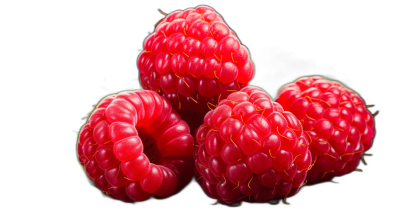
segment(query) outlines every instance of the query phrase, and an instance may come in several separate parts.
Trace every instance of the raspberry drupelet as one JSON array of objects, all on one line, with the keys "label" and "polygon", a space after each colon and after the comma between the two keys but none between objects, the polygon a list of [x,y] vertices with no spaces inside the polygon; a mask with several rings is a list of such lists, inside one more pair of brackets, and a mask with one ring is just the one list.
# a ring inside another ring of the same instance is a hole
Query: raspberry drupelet
[{"label": "raspberry drupelet", "polygon": [[366,107],[369,107],[359,95],[338,82],[325,79],[319,76],[306,77],[301,78],[294,82],[283,87],[280,91],[276,102],[280,103],[284,109],[293,113],[301,122],[310,142],[310,149],[313,155],[313,165],[307,176],[307,184],[313,184],[331,180],[334,176],[341,176],[349,173],[355,170],[363,156],[365,152],[371,147],[375,133],[374,121],[374,117]]},{"label": "raspberry drupelet", "polygon": [[189,183],[193,175],[194,166],[192,157],[194,141],[188,126],[172,108],[171,104],[163,97],[159,96],[156,92],[147,90],[128,91],[105,97],[97,106],[91,114],[87,122],[81,129],[78,140],[77,147],[79,159],[89,177],[98,188],[113,198],[128,202],[145,200],[152,196],[158,198],[166,198],[176,193]]},{"label": "raspberry drupelet", "polygon": [[140,82],[144,89],[157,91],[161,95],[166,97],[171,103],[173,107],[189,125],[193,131],[202,123],[204,116],[210,109],[214,109],[220,100],[225,99],[229,94],[246,86],[253,76],[254,72],[254,66],[246,47],[242,45],[235,33],[228,26],[220,15],[213,9],[207,6],[200,6],[182,11],[175,11],[169,14],[160,22],[156,26],[155,31],[144,40],[144,51],[138,56],[138,63]]},{"label": "raspberry drupelet", "polygon": [[271,101],[270,97],[259,88],[248,86],[237,92],[230,94],[227,99],[221,100],[215,109],[207,113],[204,119],[204,124],[200,126],[196,132],[196,143],[194,152],[195,164],[195,175],[198,182],[209,197],[217,199],[220,203],[231,204],[243,201],[252,202],[266,202],[273,200],[284,199],[294,195],[304,183],[307,173],[312,162],[311,152],[309,151],[307,137],[303,132],[300,121],[291,113],[283,110],[279,104]]}]

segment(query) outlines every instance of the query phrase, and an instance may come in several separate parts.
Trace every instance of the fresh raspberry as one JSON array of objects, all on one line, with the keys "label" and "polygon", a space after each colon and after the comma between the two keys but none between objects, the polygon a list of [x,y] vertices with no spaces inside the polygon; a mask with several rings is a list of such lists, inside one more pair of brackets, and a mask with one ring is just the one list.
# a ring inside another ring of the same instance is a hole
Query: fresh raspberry
[{"label": "fresh raspberry", "polygon": [[253,76],[254,72],[254,66],[247,49],[240,41],[234,31],[230,29],[221,16],[213,9],[207,6],[200,6],[182,11],[175,11],[169,14],[156,26],[155,31],[144,40],[144,51],[138,56],[138,66],[141,86],[145,89],[151,89],[166,97],[171,103],[173,107],[189,125],[193,131],[202,123],[205,114],[217,105],[219,101],[226,98],[229,94],[246,86]]},{"label": "fresh raspberry", "polygon": [[113,198],[127,202],[147,200],[151,195],[157,198],[166,198],[176,193],[189,183],[192,177],[194,164],[192,156],[194,140],[190,134],[189,127],[172,108],[168,101],[153,91],[142,90],[140,91],[128,91],[105,97],[96,107],[87,122],[81,129],[77,145],[79,161],[84,167],[87,174],[94,182],[98,188]]},{"label": "fresh raspberry", "polygon": [[343,85],[335,81],[330,81],[318,76],[313,76],[299,79],[293,83],[287,85],[282,88],[276,101],[282,105],[284,109],[292,112],[302,122],[304,130],[310,140],[310,149],[313,154],[313,162],[312,169],[308,172],[307,179],[308,183],[312,184],[331,180],[334,176],[341,176],[349,173],[356,169],[363,154],[371,147],[375,133],[374,122],[374,118],[367,108],[363,99],[357,94]]},{"label": "fresh raspberry", "polygon": [[217,107],[205,115],[204,124],[200,126],[196,133],[196,143],[194,152],[195,164],[195,177],[209,197],[217,199],[222,203],[230,204],[243,201],[254,202],[267,202],[293,196],[303,184],[312,161],[311,153],[308,148],[307,136],[303,133],[301,124],[293,114],[283,110],[279,103],[273,103],[268,95],[260,89],[248,86],[237,92],[230,94],[225,100],[221,100]]}]

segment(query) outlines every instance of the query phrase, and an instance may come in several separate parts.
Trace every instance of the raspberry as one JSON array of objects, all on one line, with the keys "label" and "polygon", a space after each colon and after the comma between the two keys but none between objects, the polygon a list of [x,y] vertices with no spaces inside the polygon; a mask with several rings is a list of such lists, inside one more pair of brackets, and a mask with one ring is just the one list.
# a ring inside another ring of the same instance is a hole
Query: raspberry
[{"label": "raspberry", "polygon": [[311,154],[308,148],[307,136],[303,133],[301,124],[293,114],[283,110],[279,103],[273,103],[268,95],[260,89],[248,86],[237,92],[230,94],[227,99],[221,101],[215,109],[207,113],[204,119],[204,124],[200,126],[196,133],[196,143],[194,152],[195,164],[195,175],[198,182],[209,197],[217,199],[222,203],[230,204],[243,201],[254,202],[265,202],[284,198],[293,196],[303,184],[312,161]]},{"label": "raspberry", "polygon": [[77,145],[79,161],[84,167],[87,174],[94,182],[98,188],[113,198],[127,202],[147,200],[151,195],[157,198],[166,198],[176,193],[189,183],[192,177],[194,164],[192,156],[194,139],[190,134],[189,127],[172,108],[168,101],[153,91],[142,90],[140,91],[128,91],[105,97],[91,114],[87,122],[81,129]]},{"label": "raspberry", "polygon": [[349,173],[356,169],[360,159],[365,151],[371,147],[375,133],[374,122],[374,118],[368,110],[363,99],[357,94],[343,85],[335,81],[330,81],[318,76],[301,78],[294,82],[285,86],[280,90],[279,95],[276,101],[282,105],[284,109],[292,112],[302,122],[304,130],[310,140],[310,149],[314,157],[313,165],[307,176],[307,183],[312,184],[331,180],[334,176],[341,176]]},{"label": "raspberry", "polygon": [[253,76],[254,72],[254,66],[247,49],[240,42],[234,31],[230,29],[221,16],[213,9],[207,6],[199,6],[181,11],[175,11],[166,16],[156,27],[154,32],[147,37],[144,42],[144,51],[138,56],[138,65],[141,86],[145,89],[157,91],[161,95],[166,97],[171,103],[173,107],[189,125],[193,131],[202,123],[204,116],[211,108],[215,108],[219,101],[226,98],[229,94],[246,86]]}]

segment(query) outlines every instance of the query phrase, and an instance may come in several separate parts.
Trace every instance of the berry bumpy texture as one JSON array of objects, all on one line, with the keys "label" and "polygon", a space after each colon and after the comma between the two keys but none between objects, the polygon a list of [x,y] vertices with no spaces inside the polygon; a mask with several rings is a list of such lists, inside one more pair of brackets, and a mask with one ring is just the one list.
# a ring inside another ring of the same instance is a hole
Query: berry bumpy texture
[{"label": "berry bumpy texture", "polygon": [[375,133],[374,122],[374,117],[367,109],[364,100],[358,95],[341,84],[335,81],[330,81],[318,76],[301,78],[294,82],[283,87],[280,91],[276,102],[280,103],[284,109],[293,113],[301,122],[310,142],[310,149],[313,155],[313,163],[312,168],[308,173],[307,178],[308,184],[312,184],[331,180],[334,176],[341,176],[349,173],[356,169],[359,163],[360,158],[362,159],[363,153],[371,147]]},{"label": "berry bumpy texture", "polygon": [[230,94],[227,99],[221,100],[215,109],[207,113],[204,119],[204,124],[200,126],[196,132],[196,143],[194,152],[195,164],[195,175],[198,182],[209,197],[217,199],[222,203],[230,204],[243,201],[254,202],[267,202],[293,196],[304,183],[307,173],[312,162],[312,155],[308,148],[307,136],[303,133],[300,121],[291,113],[283,110],[279,104],[272,102],[269,96],[259,88],[248,86],[237,92]]},{"label": "berry bumpy texture", "polygon": [[194,164],[192,156],[194,140],[190,133],[188,126],[172,108],[170,103],[163,97],[159,96],[156,92],[147,90],[128,91],[106,97],[98,104],[85,125],[81,129],[77,146],[79,161],[84,167],[87,174],[98,188],[113,198],[128,202],[145,200],[152,196],[158,198],[166,198],[176,193],[189,183],[192,177]]},{"label": "berry bumpy texture", "polygon": [[140,73],[140,83],[144,89],[157,91],[160,95],[164,96],[171,102],[172,106],[188,124],[193,132],[202,122],[204,116],[210,109],[214,109],[220,100],[225,99],[229,94],[246,86],[253,76],[254,72],[254,66],[247,49],[243,46],[234,32],[229,28],[220,15],[211,8],[206,6],[197,7],[171,13],[158,23],[154,32],[147,37],[144,42],[144,51],[138,56],[138,66]]}]

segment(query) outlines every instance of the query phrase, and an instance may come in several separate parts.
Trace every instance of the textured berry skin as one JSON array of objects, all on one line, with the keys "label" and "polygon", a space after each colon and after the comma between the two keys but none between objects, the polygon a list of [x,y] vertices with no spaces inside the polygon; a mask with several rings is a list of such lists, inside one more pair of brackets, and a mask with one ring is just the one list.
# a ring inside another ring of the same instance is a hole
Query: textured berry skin
[{"label": "textured berry skin", "polygon": [[199,6],[181,11],[175,11],[166,16],[156,27],[154,32],[147,37],[144,42],[144,50],[138,57],[139,74],[141,86],[145,89],[157,91],[161,95],[166,97],[171,103],[173,107],[189,125],[193,132],[202,122],[205,114],[216,106],[220,100],[225,99],[229,94],[246,86],[253,76],[254,72],[254,66],[247,49],[240,42],[233,30],[231,30],[220,15],[208,6]]},{"label": "textured berry skin", "polygon": [[209,197],[217,199],[222,203],[230,204],[243,201],[254,202],[265,202],[293,196],[304,183],[307,173],[312,161],[311,154],[308,148],[307,136],[303,133],[300,121],[291,113],[283,110],[279,103],[273,103],[268,95],[259,88],[248,86],[237,92],[233,93],[226,99],[221,101],[215,109],[207,113],[203,123],[196,132],[196,142],[194,153],[196,179]]},{"label": "textured berry skin", "polygon": [[313,76],[299,79],[293,83],[284,86],[280,91],[276,102],[280,103],[284,109],[292,112],[302,122],[304,130],[307,134],[310,141],[310,149],[313,154],[314,159],[312,168],[308,173],[307,177],[308,185],[331,180],[334,176],[341,176],[349,173],[355,170],[363,153],[371,147],[375,133],[374,121],[373,117],[366,107],[364,100],[358,94],[335,81],[331,81],[318,76]]},{"label": "textured berry skin", "polygon": [[163,97],[159,96],[156,92],[147,90],[127,91],[105,97],[97,106],[80,132],[77,147],[79,161],[84,167],[87,174],[94,182],[98,188],[113,198],[128,202],[145,200],[152,196],[158,198],[166,198],[176,193],[189,183],[192,177],[194,164],[192,156],[194,141],[188,126],[172,108],[171,104]]}]

